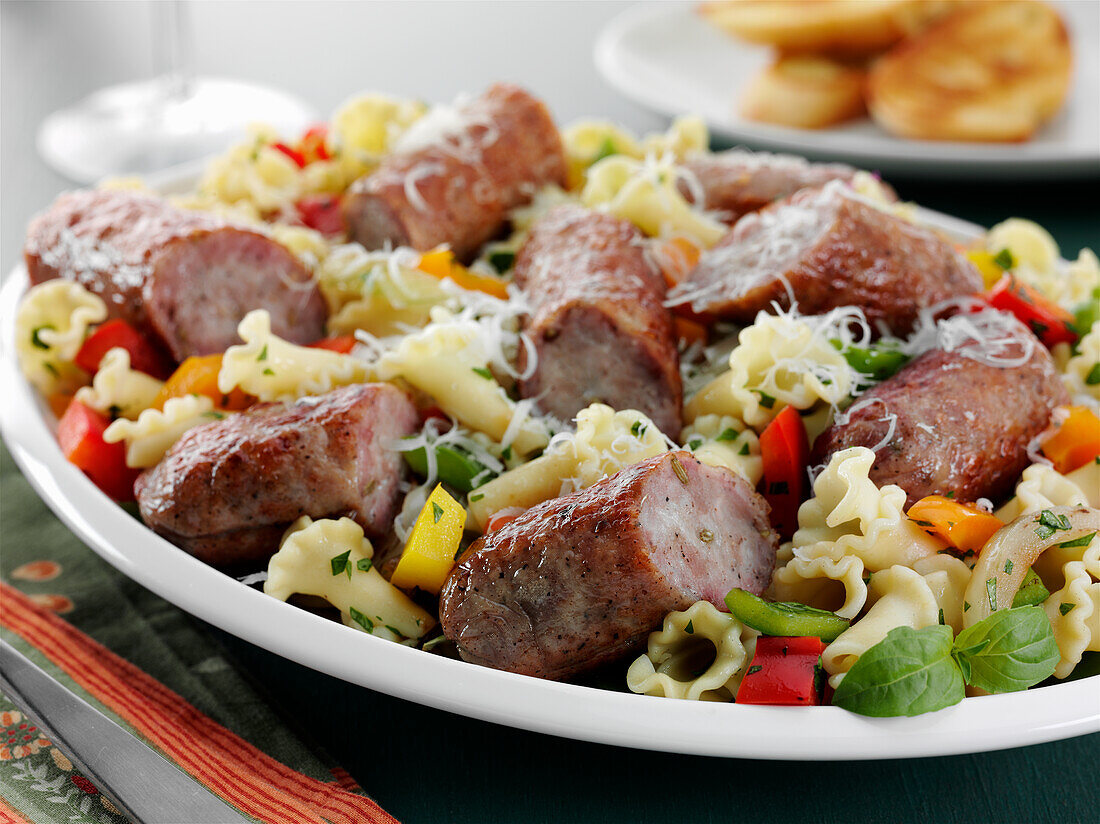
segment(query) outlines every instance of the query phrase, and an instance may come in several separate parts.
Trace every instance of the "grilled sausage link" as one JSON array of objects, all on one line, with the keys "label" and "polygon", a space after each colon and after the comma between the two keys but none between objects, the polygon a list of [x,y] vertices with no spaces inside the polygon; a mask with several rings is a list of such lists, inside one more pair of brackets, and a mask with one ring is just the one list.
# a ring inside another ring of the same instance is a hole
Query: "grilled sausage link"
[{"label": "grilled sausage link", "polygon": [[261,308],[270,312],[274,334],[300,344],[323,338],[327,307],[311,276],[294,255],[271,238],[208,213],[176,208],[159,197],[123,190],[86,190],[64,194],[29,225],[25,246],[26,266],[33,285],[54,278],[72,279],[105,300],[111,317],[122,318],[143,331],[178,361],[190,356],[217,353],[238,342],[237,325],[248,311]]},{"label": "grilled sausage link", "polygon": [[672,610],[683,609],[698,600],[707,600],[724,610],[723,597],[734,586],[760,594],[769,583],[775,560],[777,537],[768,525],[768,505],[744,479],[724,469],[706,466],[684,451],[666,453],[629,467],[587,489],[533,507],[517,519],[473,543],[453,570],[443,589],[439,612],[445,635],[457,643],[464,660],[529,675],[559,680],[633,652]]},{"label": "grilled sausage link", "polygon": [[[532,374],[518,383],[524,397],[536,397],[542,409],[565,421],[593,402],[603,402],[616,409],[635,409],[648,415],[667,436],[677,439],[681,426],[682,389],[677,350],[670,314],[663,306],[664,282],[645,257],[642,234],[628,221],[573,206],[559,206],[536,223],[516,258],[515,283],[522,289],[533,310],[527,329],[536,355]],[[527,352],[521,348],[520,370],[528,369]]]},{"label": "grilled sausage link", "polygon": [[369,249],[405,245],[424,251],[446,243],[460,260],[470,260],[480,246],[500,232],[511,209],[528,202],[540,186],[550,183],[565,184],[565,157],[559,133],[544,104],[519,87],[499,83],[457,110],[458,128],[445,123],[435,131],[433,113],[411,128],[377,170],[354,183],[344,200],[344,214],[352,238]]}]

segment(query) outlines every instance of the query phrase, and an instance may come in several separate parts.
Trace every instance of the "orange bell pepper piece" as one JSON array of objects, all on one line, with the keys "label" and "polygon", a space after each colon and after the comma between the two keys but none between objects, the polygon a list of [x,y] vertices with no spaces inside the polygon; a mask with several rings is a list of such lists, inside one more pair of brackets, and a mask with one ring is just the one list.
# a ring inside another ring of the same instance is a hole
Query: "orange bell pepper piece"
[{"label": "orange bell pepper piece", "polygon": [[680,283],[697,264],[701,254],[701,249],[691,241],[682,237],[675,237],[654,247],[653,255],[669,288],[673,287]]},{"label": "orange bell pepper piece", "polygon": [[908,512],[908,517],[930,534],[944,540],[951,546],[962,553],[978,553],[986,543],[1004,524],[993,515],[980,509],[973,505],[959,502],[940,495],[930,495],[914,503]]},{"label": "orange bell pepper piece", "polygon": [[440,279],[450,279],[463,289],[483,292],[503,300],[507,300],[507,282],[494,277],[478,275],[455,261],[453,253],[445,247],[440,247],[423,254],[418,264],[420,270]]},{"label": "orange bell pepper piece", "polygon": [[1041,443],[1041,450],[1052,462],[1058,472],[1065,474],[1081,467],[1100,457],[1100,418],[1088,408],[1083,406],[1062,407],[1069,413]]},{"label": "orange bell pepper piece", "polygon": [[222,354],[204,356],[193,356],[186,359],[167,380],[154,401],[154,408],[162,409],[168,399],[193,394],[204,395],[211,398],[216,408],[229,411],[239,411],[247,408],[257,400],[236,387],[229,394],[223,394],[218,388],[218,376],[222,363]]},{"label": "orange bell pepper piece", "polygon": [[677,338],[689,344],[698,343],[705,345],[707,341],[707,328],[702,324],[695,321],[680,317],[673,317],[674,328]]}]

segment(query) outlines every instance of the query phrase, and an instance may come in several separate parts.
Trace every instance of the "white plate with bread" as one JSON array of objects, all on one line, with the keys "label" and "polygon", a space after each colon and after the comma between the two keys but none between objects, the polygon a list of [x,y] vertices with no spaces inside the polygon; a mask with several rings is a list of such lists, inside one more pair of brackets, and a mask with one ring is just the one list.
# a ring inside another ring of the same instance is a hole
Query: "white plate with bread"
[{"label": "white plate with bread", "polygon": [[1088,1],[1047,3],[1031,0],[747,0],[716,3],[646,3],[627,10],[609,23],[597,41],[595,59],[600,72],[615,88],[637,102],[670,116],[690,112],[702,115],[716,137],[747,146],[797,152],[815,158],[840,159],[893,174],[1022,179],[1097,175],[1100,165],[1100,4]]}]

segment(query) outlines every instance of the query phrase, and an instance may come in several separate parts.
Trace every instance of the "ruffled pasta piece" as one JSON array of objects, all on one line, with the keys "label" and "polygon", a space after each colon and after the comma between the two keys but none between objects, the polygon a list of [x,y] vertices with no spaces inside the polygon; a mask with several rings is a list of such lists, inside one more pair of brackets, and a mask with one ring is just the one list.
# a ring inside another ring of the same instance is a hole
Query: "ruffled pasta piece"
[{"label": "ruffled pasta piece", "polygon": [[1025,469],[1017,485],[1014,497],[994,514],[1007,524],[1026,512],[1037,512],[1052,506],[1073,506],[1086,505],[1100,508],[1100,465],[1091,462],[1064,476],[1051,467],[1043,464],[1033,464]]},{"label": "ruffled pasta piece", "polygon": [[643,161],[619,155],[602,159],[589,169],[587,182],[581,195],[582,204],[590,208],[597,208],[632,222],[645,234],[656,237],[685,236],[705,248],[713,245],[728,231],[725,225],[688,203],[677,186],[677,179],[683,175],[670,154],[658,158],[650,156]]},{"label": "ruffled pasta piece", "polygon": [[759,632],[744,626],[730,614],[721,612],[709,601],[698,601],[684,611],[671,612],[665,619],[662,630],[649,635],[647,653],[635,660],[627,671],[627,686],[635,693],[691,700],[730,701],[735,696],[748,664],[752,661]]},{"label": "ruffled pasta piece", "polygon": [[1084,402],[1094,407],[1100,406],[1100,321],[1093,324],[1091,330],[1078,343],[1079,354],[1069,358],[1063,369],[1062,379],[1075,402]]},{"label": "ruffled pasta piece", "polygon": [[477,321],[457,318],[440,307],[432,312],[432,322],[424,330],[405,336],[395,348],[385,353],[374,366],[380,381],[401,378],[434,398],[440,407],[467,427],[484,433],[505,446],[513,445],[517,454],[524,455],[546,446],[548,439],[545,428],[529,415],[530,403],[514,403],[488,370],[495,357],[486,341],[483,328]]},{"label": "ruffled pasta piece", "polygon": [[823,332],[827,325],[823,319],[798,318],[788,315],[771,315],[761,312],[753,324],[742,330],[738,337],[738,344],[729,355],[729,369],[702,388],[685,407],[685,420],[691,422],[701,415],[714,414],[740,418],[759,432],[787,405],[807,411],[815,407],[830,408],[846,398],[852,389],[853,372],[842,354],[831,344]]},{"label": "ruffled pasta piece", "polygon": [[275,223],[266,225],[266,231],[275,240],[293,253],[311,270],[316,270],[321,262],[325,260],[330,252],[330,246],[325,236],[319,232],[307,227]]},{"label": "ruffled pasta piece", "polygon": [[595,163],[611,155],[621,155],[641,160],[648,154],[658,156],[669,154],[679,160],[708,149],[709,133],[702,119],[695,116],[677,117],[667,132],[650,134],[640,141],[632,133],[611,121],[588,119],[571,124],[562,131],[562,139],[567,159],[570,189],[579,188],[584,184],[586,170]]},{"label": "ruffled pasta piece", "polygon": [[[836,453],[814,483],[814,497],[802,504],[798,514],[799,528],[794,535],[787,562],[775,571],[772,587],[773,595],[782,600],[797,600],[835,611],[843,617],[854,618],[863,607],[868,593],[863,578],[865,571],[876,572],[898,565],[911,566],[920,559],[937,553],[945,547],[944,543],[927,534],[904,514],[906,493],[895,484],[878,488],[869,478],[869,471],[874,461],[874,452],[864,447],[854,447]],[[830,581],[839,581],[844,587],[844,601],[837,609]]]},{"label": "ruffled pasta piece", "polygon": [[347,177],[352,181],[373,169],[392,148],[409,127],[427,112],[427,106],[419,101],[398,99],[374,93],[355,96],[343,103],[333,116],[333,133]]},{"label": "ruffled pasta piece", "polygon": [[615,411],[604,404],[593,404],[579,412],[576,418],[576,432],[558,434],[540,457],[511,469],[480,487],[469,496],[469,512],[473,525],[482,530],[492,514],[508,507],[526,508],[566,493],[586,488],[626,467],[668,451],[668,440],[646,415],[634,410]]},{"label": "ruffled pasta piece", "polygon": [[1048,231],[1032,221],[1018,218],[1010,218],[992,227],[986,235],[985,245],[988,250],[995,253],[1008,249],[1017,265],[1025,266],[1036,272],[1049,272],[1055,269],[1060,259],[1059,247]]},{"label": "ruffled pasta piece", "polygon": [[[278,552],[270,559],[264,593],[283,601],[296,594],[320,597],[339,610],[344,624],[390,640],[421,637],[435,625],[434,619],[398,589],[384,579],[370,561],[374,551],[360,526],[349,518],[313,520],[306,515],[293,523],[284,535]],[[335,562],[346,554],[346,562]]]},{"label": "ruffled pasta piece", "polygon": [[328,323],[329,333],[342,334],[363,330],[377,337],[408,333],[409,329],[421,328],[429,322],[431,309],[448,301],[451,297],[442,281],[416,268],[420,255],[409,249],[399,249],[393,252],[367,252],[359,243],[334,246],[317,269],[318,281],[332,313]]},{"label": "ruffled pasta piece", "polygon": [[121,418],[113,422],[106,430],[103,437],[106,443],[126,442],[126,464],[132,468],[149,468],[155,466],[184,432],[196,426],[226,417],[227,413],[215,410],[212,399],[203,395],[188,395],[167,399],[162,410],[152,408],[146,409],[140,413],[135,421]]},{"label": "ruffled pasta piece", "polygon": [[890,630],[903,626],[918,629],[938,623],[940,606],[925,578],[913,569],[897,565],[874,574],[869,585],[868,600],[872,605],[865,615],[855,622],[829,645],[822,655],[822,664],[830,676],[830,685],[835,688],[863,653],[886,637]]},{"label": "ruffled pasta piece", "polygon": [[994,255],[1006,249],[1011,253],[1014,263],[1012,270],[1013,275],[1048,298],[1071,310],[1087,300],[1096,300],[1100,289],[1100,262],[1090,249],[1082,249],[1076,261],[1067,265],[1062,262],[1058,246],[1049,232],[1034,222],[1017,218],[1012,218],[993,227],[986,236],[985,249]]},{"label": "ruffled pasta piece", "polygon": [[253,310],[244,317],[238,326],[238,334],[245,343],[226,349],[218,377],[219,391],[227,394],[238,387],[264,401],[288,401],[307,396],[322,394],[340,386],[364,382],[370,379],[369,368],[364,362],[349,356],[326,350],[295,345],[273,335],[270,326],[270,314],[265,310]]},{"label": "ruffled pasta piece", "polygon": [[735,417],[713,415],[699,415],[683,432],[682,437],[685,443],[702,463],[712,466],[722,466],[740,475],[756,487],[762,477],[762,462],[758,436]]},{"label": "ruffled pasta piece", "polygon": [[55,279],[29,288],[19,305],[14,322],[15,350],[23,374],[42,394],[71,391],[87,382],[87,375],[72,363],[92,325],[102,322],[107,318],[107,307],[103,300],[77,283],[60,279]]},{"label": "ruffled pasta piece", "polygon": [[135,419],[145,410],[152,406],[164,383],[142,372],[130,368],[130,355],[127,349],[117,347],[109,350],[102,358],[91,387],[82,387],[75,395],[76,400],[108,416]]},{"label": "ruffled pasta piece", "polygon": [[[1073,553],[1062,557],[1061,574],[1065,583],[1044,602],[1043,607],[1051,623],[1061,656],[1054,673],[1057,678],[1064,678],[1072,672],[1085,651],[1100,651],[1100,536],[1094,535],[1088,546],[1076,548]],[[1046,550],[1040,560],[1046,560],[1053,550]]]},{"label": "ruffled pasta piece", "polygon": [[292,207],[294,202],[306,193],[297,164],[286,155],[271,146],[281,140],[277,132],[269,126],[254,126],[248,138],[209,162],[201,178],[197,189],[197,196],[226,204],[246,203],[259,213],[279,212]]},{"label": "ruffled pasta piece", "polygon": [[972,572],[970,567],[960,559],[947,553],[940,553],[924,557],[914,562],[912,568],[924,578],[943,615],[943,622],[952,627],[956,633],[963,629],[963,614],[965,610],[964,595],[970,581]]}]

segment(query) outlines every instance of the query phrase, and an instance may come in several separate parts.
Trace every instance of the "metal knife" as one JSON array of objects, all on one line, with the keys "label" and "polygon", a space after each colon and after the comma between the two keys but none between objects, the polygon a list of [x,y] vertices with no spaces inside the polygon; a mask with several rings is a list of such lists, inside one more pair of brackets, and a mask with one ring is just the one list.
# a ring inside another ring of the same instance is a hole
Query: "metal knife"
[{"label": "metal knife", "polygon": [[251,824],[252,819],[247,818],[117,724],[74,694],[5,641],[0,640],[0,692],[21,708],[52,742],[124,813],[139,824],[167,824],[172,821],[192,824]]}]

